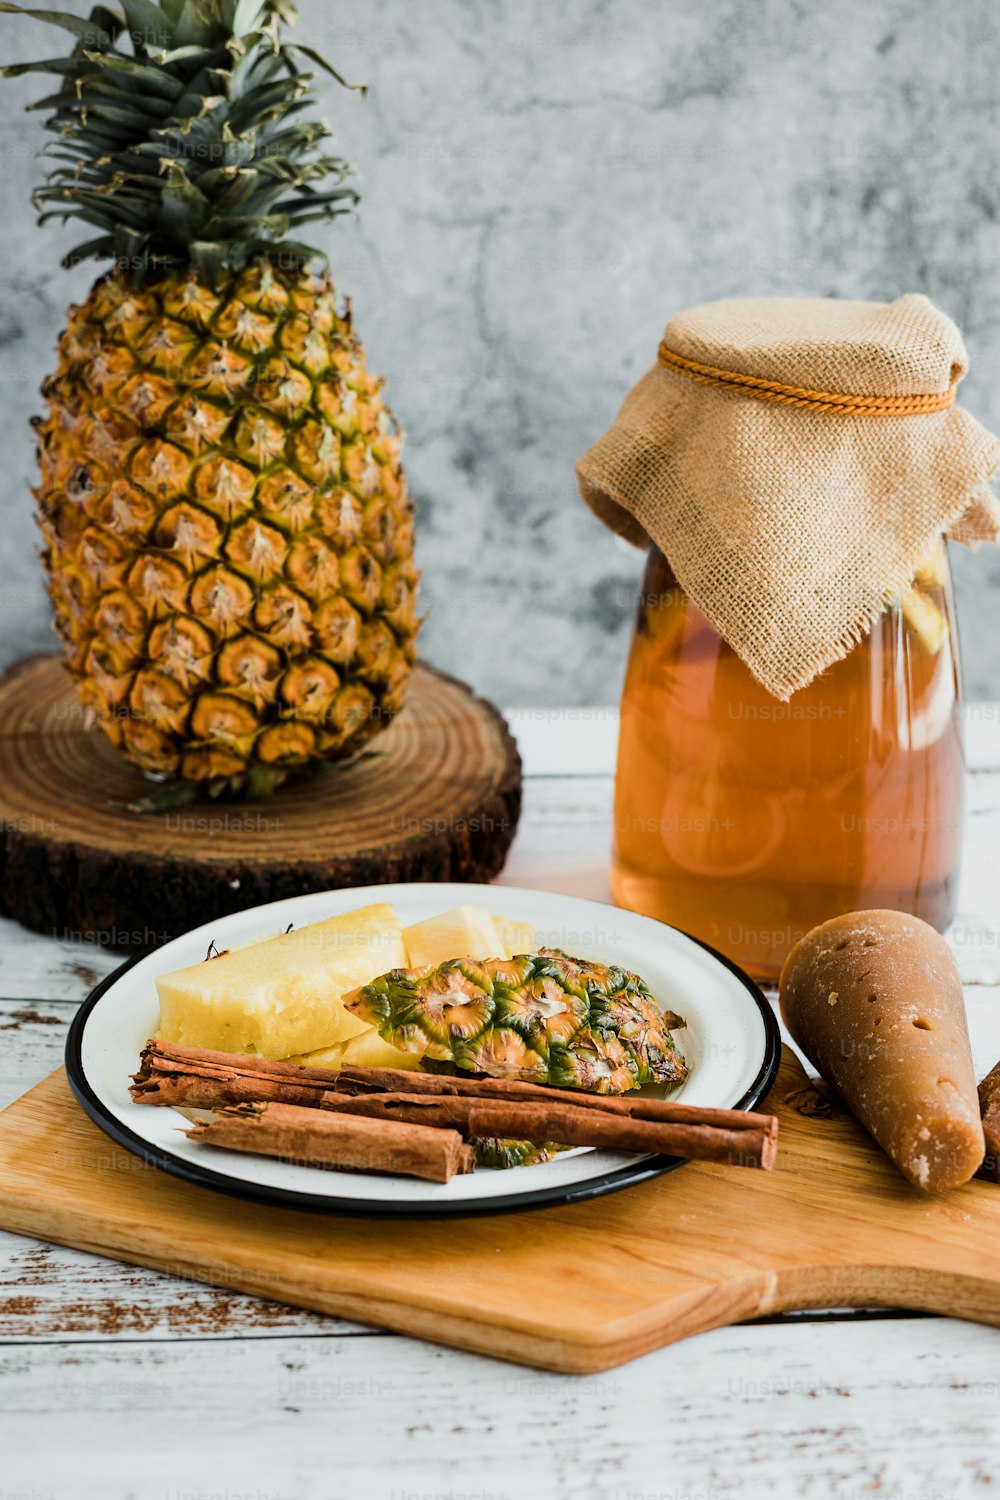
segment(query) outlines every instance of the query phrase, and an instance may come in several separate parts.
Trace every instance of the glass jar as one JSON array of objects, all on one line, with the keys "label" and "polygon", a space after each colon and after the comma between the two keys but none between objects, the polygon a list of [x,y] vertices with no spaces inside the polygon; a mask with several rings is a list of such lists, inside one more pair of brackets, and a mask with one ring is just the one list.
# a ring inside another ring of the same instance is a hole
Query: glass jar
[{"label": "glass jar", "polygon": [[848,655],[782,704],[765,690],[684,594],[659,551],[649,552],[623,696],[616,788],[612,888],[618,904],[664,920],[721,950],[759,980],[774,982],[789,948],[810,927],[841,912],[882,907],[908,910],[941,930],[953,916],[961,850],[964,779],[960,677],[949,566],[943,540],[923,562],[909,591],[886,609],[871,631]]}]

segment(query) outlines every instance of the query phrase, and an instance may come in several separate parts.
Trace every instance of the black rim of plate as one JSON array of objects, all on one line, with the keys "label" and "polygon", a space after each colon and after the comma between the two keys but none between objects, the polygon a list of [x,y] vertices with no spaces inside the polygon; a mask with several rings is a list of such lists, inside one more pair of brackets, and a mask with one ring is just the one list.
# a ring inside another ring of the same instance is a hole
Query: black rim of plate
[{"label": "black rim of plate", "polygon": [[[582,1202],[650,1180],[687,1164],[683,1158],[651,1156],[586,1181],[451,1205],[422,1202],[373,1203],[369,1200],[328,1197],[292,1189],[277,1188],[230,1177],[205,1166],[193,1164],[155,1147],[113,1115],[89,1083],[82,1063],[82,1041],[89,1016],[104,995],[144,954],[127,960],[92,989],[71,1023],[65,1050],[65,1068],[72,1092],[87,1115],[110,1139],[144,1161],[188,1183],[230,1196],[271,1206],[337,1216],[380,1218],[458,1218],[494,1215]],[[761,1064],[753,1082],[732,1108],[750,1111],[767,1096],[777,1076],[781,1052],[780,1030],[772,1008],[759,986],[734,962],[707,943],[682,932],[734,975],[751,995],[761,1015],[764,1031],[764,1049]]]}]

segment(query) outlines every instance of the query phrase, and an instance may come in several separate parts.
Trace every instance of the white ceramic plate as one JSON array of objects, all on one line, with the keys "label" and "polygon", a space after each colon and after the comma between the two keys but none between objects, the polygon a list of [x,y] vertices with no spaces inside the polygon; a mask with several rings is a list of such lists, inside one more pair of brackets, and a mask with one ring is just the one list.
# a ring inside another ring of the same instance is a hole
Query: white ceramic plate
[{"label": "white ceramic plate", "polygon": [[312,1168],[195,1144],[182,1133],[188,1122],[174,1109],[133,1104],[127,1091],[142,1047],[158,1026],[155,976],[203,959],[211,941],[224,949],[378,901],[391,902],[405,925],[469,901],[535,925],[539,942],[581,957],[620,964],[643,976],[657,1002],[685,1016],[688,1026],[677,1035],[691,1072],[669,1097],[698,1105],[753,1109],[769,1090],[777,1070],[780,1048],[777,1024],[764,995],[735,965],[682,933],[657,921],[603,904],[548,892],[489,885],[426,883],[347,889],[300,896],[243,911],[201,926],[117,970],[94,990],[75,1018],[67,1043],[66,1062],[70,1083],[82,1107],[112,1139],[149,1162],[188,1181],[258,1201],[318,1211],[375,1215],[444,1215],[486,1213],[579,1200],[635,1183],[679,1165],[675,1158],[580,1149],[540,1165],[474,1172],[440,1185],[400,1177]]}]

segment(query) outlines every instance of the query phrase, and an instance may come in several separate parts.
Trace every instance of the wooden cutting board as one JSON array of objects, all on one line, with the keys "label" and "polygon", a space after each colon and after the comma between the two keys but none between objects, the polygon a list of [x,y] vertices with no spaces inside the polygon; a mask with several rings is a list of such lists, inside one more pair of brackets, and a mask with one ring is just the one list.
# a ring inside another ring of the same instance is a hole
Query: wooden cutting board
[{"label": "wooden cutting board", "polygon": [[980,1181],[932,1198],[910,1187],[846,1113],[829,1112],[787,1051],[768,1106],[780,1116],[779,1154],[773,1173],[692,1164],[649,1183],[583,1204],[487,1218],[411,1221],[351,1219],[261,1207],[190,1186],[142,1163],[113,1144],[82,1114],[60,1069],[0,1114],[0,1226],[198,1280],[551,1370],[581,1374],[613,1367],[670,1342],[718,1326],[791,1308],[875,1304],[923,1309],[1000,1325],[1000,1186]]}]

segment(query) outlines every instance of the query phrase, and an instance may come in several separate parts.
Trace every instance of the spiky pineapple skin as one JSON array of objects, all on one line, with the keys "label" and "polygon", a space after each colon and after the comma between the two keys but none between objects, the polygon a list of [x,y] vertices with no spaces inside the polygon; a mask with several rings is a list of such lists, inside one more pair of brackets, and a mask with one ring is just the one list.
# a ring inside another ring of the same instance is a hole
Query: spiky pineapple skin
[{"label": "spiky pineapple skin", "polygon": [[458,958],[414,970],[396,970],[379,977],[344,999],[346,1009],[375,1027],[382,1038],[404,1051],[416,1051],[433,1063],[447,1063],[460,1070],[606,1094],[620,1094],[643,1084],[680,1082],[688,1071],[667,1022],[640,977],[620,968],[573,958],[557,950],[541,949],[537,954],[479,961]]},{"label": "spiky pineapple skin", "polygon": [[41,482],[36,494],[54,622],[81,698],[115,746],[153,777],[241,786],[256,772],[279,780],[291,767],[352,755],[396,713],[415,653],[417,575],[413,559],[413,511],[400,458],[401,438],[331,283],[296,264],[256,263],[208,288],[193,272],[169,273],[135,285],[118,269],[97,282],[85,304],[72,308],[59,345],[59,368],[43,387],[48,413],[37,421]]},{"label": "spiky pineapple skin", "polygon": [[491,1137],[483,1137],[473,1140],[476,1169],[503,1170],[546,1163],[554,1159],[556,1155],[567,1149],[555,1143],[536,1143],[525,1140]]}]

